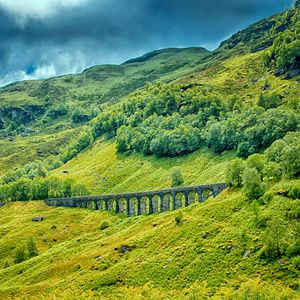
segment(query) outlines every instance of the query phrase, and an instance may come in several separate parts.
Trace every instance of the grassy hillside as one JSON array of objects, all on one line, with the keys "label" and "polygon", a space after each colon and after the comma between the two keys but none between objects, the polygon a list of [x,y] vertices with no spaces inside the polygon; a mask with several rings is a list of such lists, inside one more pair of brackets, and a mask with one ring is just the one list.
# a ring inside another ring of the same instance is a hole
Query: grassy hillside
[{"label": "grassy hillside", "polygon": [[52,172],[51,175],[64,179],[73,179],[78,182],[85,183],[92,192],[97,194],[102,193],[148,190],[153,189],[167,188],[171,186],[171,174],[173,169],[180,168],[184,179],[185,185],[197,185],[201,183],[213,183],[224,182],[226,165],[233,155],[229,153],[220,157],[206,150],[201,150],[191,155],[177,158],[159,158],[152,156],[145,156],[141,154],[125,155],[116,153],[116,145],[112,142],[104,142],[98,141],[92,148],[83,152],[74,159]]},{"label": "grassy hillside", "polygon": [[[268,224],[278,224],[280,233],[279,242],[281,247],[287,248],[295,242],[297,216],[292,212],[299,209],[297,201],[278,196],[266,206],[260,207],[248,202],[241,193],[233,191],[225,191],[219,199],[212,199],[204,204],[196,204],[183,210],[183,225],[176,225],[174,220],[179,211],[146,217],[125,218],[111,214],[78,209],[53,208],[47,207],[42,202],[12,203],[0,209],[0,256],[0,293],[1,299],[23,298],[38,299],[82,299],[96,297],[107,299],[294,299],[299,299],[298,262],[285,258],[269,261],[262,255],[268,242],[267,236],[276,233],[277,227],[269,229]],[[25,245],[31,236],[36,242],[39,255],[19,264],[13,262],[13,249],[18,246]],[[37,215],[44,215],[47,219],[40,223],[34,223],[30,219]],[[105,219],[111,225],[105,230],[97,229]],[[127,252],[122,254],[121,246],[126,246]]]},{"label": "grassy hillside", "polygon": [[[268,18],[236,34],[213,52],[200,48],[158,50],[118,65],[95,66],[75,75],[67,75],[51,79],[16,83],[0,89],[0,201],[7,202],[0,210],[0,299],[257,299],[299,299],[300,237],[299,228],[300,210],[300,134],[299,36],[300,16],[299,9],[292,9]],[[217,198],[173,212],[129,218],[109,212],[47,207],[42,201],[24,201],[52,197],[67,197],[86,194],[103,194],[169,188],[172,184],[171,176],[175,169],[182,174],[184,186],[227,181],[230,187]],[[34,216],[44,216],[45,220],[39,223],[31,222]]]}]

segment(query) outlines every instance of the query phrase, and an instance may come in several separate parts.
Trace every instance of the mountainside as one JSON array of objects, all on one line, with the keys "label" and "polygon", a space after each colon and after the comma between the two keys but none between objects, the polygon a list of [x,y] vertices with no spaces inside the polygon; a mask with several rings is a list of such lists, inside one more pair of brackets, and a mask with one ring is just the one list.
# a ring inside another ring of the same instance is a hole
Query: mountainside
[{"label": "mountainside", "polygon": [[[119,65],[95,66],[75,75],[67,75],[49,79],[15,83],[0,89],[0,204],[6,204],[0,210],[0,299],[85,299],[91,297],[107,299],[299,299],[300,241],[299,223],[300,215],[300,13],[298,1],[294,8],[261,21],[238,33],[222,43],[213,53],[203,48],[171,49],[157,50]],[[110,212],[48,207],[40,201],[49,197],[63,197],[130,192],[166,188],[179,185],[195,185],[227,181],[228,188],[217,198],[176,211],[149,216],[137,216],[130,218]],[[30,220],[36,216],[45,216],[44,222],[34,223]]]}]

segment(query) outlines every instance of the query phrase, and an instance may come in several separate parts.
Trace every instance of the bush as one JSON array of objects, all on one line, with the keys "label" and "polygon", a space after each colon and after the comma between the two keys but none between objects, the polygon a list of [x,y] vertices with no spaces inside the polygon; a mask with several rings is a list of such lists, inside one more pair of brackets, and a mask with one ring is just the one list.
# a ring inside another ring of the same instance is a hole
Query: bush
[{"label": "bush", "polygon": [[297,242],[293,244],[288,246],[288,248],[286,250],[286,256],[290,258],[297,256],[300,256],[300,241],[295,241]]},{"label": "bush", "polygon": [[48,116],[53,119],[57,119],[58,117],[66,115],[68,112],[68,107],[64,104],[60,104],[57,106],[55,106],[51,108],[48,112]]},{"label": "bush", "polygon": [[284,246],[286,234],[286,226],[284,225],[284,221],[280,218],[276,217],[267,223],[267,229],[263,237],[265,246],[263,250],[263,253],[267,259],[272,260],[281,257],[284,253]]},{"label": "bush", "polygon": [[243,181],[244,190],[249,200],[257,199],[263,195],[264,193],[264,189],[262,185],[261,176],[256,169],[252,168],[246,168],[243,173],[242,177]]},{"label": "bush", "polygon": [[295,184],[291,189],[289,192],[288,196],[294,199],[300,199],[300,184]]},{"label": "bush", "polygon": [[30,258],[38,255],[38,252],[37,247],[33,238],[30,238],[27,242],[27,248],[28,254]]},{"label": "bush", "polygon": [[237,159],[239,158],[232,160],[228,165],[226,171],[226,180],[229,184],[231,186],[237,187],[241,187],[242,185],[242,175],[244,168],[244,161],[241,159]]},{"label": "bush", "polygon": [[184,182],[182,174],[180,169],[174,169],[171,174],[172,183],[172,187],[174,187],[182,185]]},{"label": "bush", "polygon": [[104,220],[101,224],[99,228],[100,230],[104,230],[108,228],[109,226],[109,222],[106,220]]},{"label": "bush", "polygon": [[71,120],[75,123],[85,122],[89,120],[89,115],[84,109],[76,107],[73,112],[71,116]]},{"label": "bush", "polygon": [[300,256],[296,256],[298,257],[294,257],[292,260],[292,264],[296,267],[294,268],[300,269]]},{"label": "bush", "polygon": [[269,191],[265,193],[259,200],[264,204],[266,204],[272,201],[274,197],[274,193],[271,191]]},{"label": "bush", "polygon": [[19,246],[15,251],[14,256],[14,262],[17,263],[17,264],[22,262],[26,260],[27,258],[27,254],[24,247],[23,246]]},{"label": "bush", "polygon": [[181,210],[175,218],[175,221],[176,225],[180,225],[183,224],[183,212],[182,214]]}]

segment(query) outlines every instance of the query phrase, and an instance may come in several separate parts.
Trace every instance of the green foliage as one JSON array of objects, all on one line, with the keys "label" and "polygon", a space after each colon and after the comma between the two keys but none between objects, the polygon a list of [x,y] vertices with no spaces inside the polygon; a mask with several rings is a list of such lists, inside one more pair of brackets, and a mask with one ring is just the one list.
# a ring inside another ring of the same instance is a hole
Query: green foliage
[{"label": "green foliage", "polygon": [[289,198],[290,197],[294,199],[300,199],[300,184],[295,184],[289,192],[288,196],[289,194]]},{"label": "green foliage", "polygon": [[33,238],[32,237],[27,240],[27,250],[29,258],[33,257],[38,255],[38,250],[35,242]]},{"label": "green foliage", "polygon": [[18,264],[26,260],[27,258],[27,254],[24,246],[20,245],[22,246],[18,246],[15,251],[14,256],[14,261],[17,265]]},{"label": "green foliage", "polygon": [[40,200],[49,198],[64,197],[80,196],[87,195],[89,192],[87,188],[84,184],[77,184],[72,180],[68,179],[64,180],[54,177],[43,178],[37,177],[32,180],[27,178],[22,178],[12,183],[4,185],[0,185],[0,199],[6,201],[17,201],[36,200]]},{"label": "green foliage", "polygon": [[259,106],[264,108],[265,109],[277,108],[278,107],[282,104],[282,101],[279,96],[274,92],[270,93],[264,93],[260,94],[257,104]]},{"label": "green foliage", "polygon": [[[273,65],[276,69],[279,75],[287,73],[292,70],[296,70],[295,74],[298,75],[297,68],[299,68],[300,48],[300,13],[299,8],[300,7],[296,6],[289,20],[290,26],[283,31],[278,33],[270,50],[265,57],[265,63],[268,65]],[[291,73],[287,76],[293,77],[293,73]]]},{"label": "green foliage", "polygon": [[56,106],[51,107],[48,112],[48,116],[53,119],[56,119],[62,116],[63,116],[67,115],[68,111],[68,109],[67,105],[60,103],[62,104],[60,104]]},{"label": "green foliage", "polygon": [[254,168],[245,168],[242,175],[242,180],[244,188],[244,190],[247,196],[250,200],[257,199],[263,195],[264,193],[264,189],[262,185],[261,177],[257,170]]},{"label": "green foliage", "polygon": [[79,107],[75,107],[71,115],[71,118],[72,122],[77,123],[85,122],[89,120],[90,118],[90,117],[89,113],[84,110],[83,108]]},{"label": "green foliage", "polygon": [[184,180],[180,169],[177,168],[172,170],[171,175],[172,187],[174,187],[182,185],[184,182]]},{"label": "green foliage", "polygon": [[12,171],[5,174],[2,179],[3,183],[6,184],[17,181],[18,179],[22,178],[26,178],[33,179],[36,177],[46,177],[47,175],[47,171],[42,162],[38,161],[39,162],[35,162],[27,164],[21,169],[15,170],[17,171]]},{"label": "green foliage", "polygon": [[266,159],[264,155],[260,154],[254,154],[250,156],[249,156],[246,162],[246,166],[249,168],[255,168],[258,173],[262,173],[263,169],[264,170],[266,162]]},{"label": "green foliage", "polygon": [[286,247],[285,242],[286,232],[286,228],[284,224],[284,220],[280,218],[275,216],[267,224],[267,229],[264,235],[264,245],[263,254],[267,259],[271,259],[272,260],[278,258],[280,258],[284,253]]},{"label": "green foliage", "polygon": [[241,159],[237,158],[233,160],[227,165],[226,174],[226,180],[230,186],[239,187],[243,186],[242,185],[242,176],[244,169],[244,161]]},{"label": "green foliage", "polygon": [[94,139],[93,135],[92,134],[89,130],[84,130],[80,135],[76,141],[71,144],[65,149],[61,152],[60,156],[60,160],[64,163],[65,163],[77,156],[77,155],[88,147],[93,143]]},{"label": "green foliage", "polygon": [[266,155],[269,161],[275,162],[279,164],[279,168],[282,169],[283,173],[290,177],[294,177],[299,176],[300,172],[300,134],[288,134],[284,139],[278,140],[272,144],[270,148],[266,151]]},{"label": "green foliage", "polygon": [[263,205],[264,204],[270,203],[273,199],[274,197],[274,193],[272,191],[268,191],[262,196],[261,200],[263,201]]},{"label": "green foliage", "polygon": [[272,162],[269,162],[264,166],[263,173],[264,180],[268,182],[276,182],[280,180],[282,175],[282,169],[280,165],[278,163],[274,162],[270,161]]},{"label": "green foliage", "polygon": [[99,228],[100,230],[104,230],[108,228],[109,226],[109,222],[110,221],[104,220],[101,224]]},{"label": "green foliage", "polygon": [[180,225],[183,224],[183,216],[184,218],[182,211],[179,211],[178,215],[175,217],[175,221],[176,225]]}]

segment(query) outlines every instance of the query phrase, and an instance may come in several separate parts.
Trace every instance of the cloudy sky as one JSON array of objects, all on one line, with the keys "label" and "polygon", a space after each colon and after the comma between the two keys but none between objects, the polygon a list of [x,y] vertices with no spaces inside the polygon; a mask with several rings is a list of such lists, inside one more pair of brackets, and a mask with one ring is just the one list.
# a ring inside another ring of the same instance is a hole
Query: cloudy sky
[{"label": "cloudy sky", "polygon": [[217,47],[221,41],[237,31],[258,20],[282,10],[291,5],[292,0],[143,0],[0,0],[0,86],[19,80],[50,77],[62,74],[80,72],[89,66],[106,63],[120,63],[126,60],[156,49],[171,47],[203,46],[211,50]]}]

